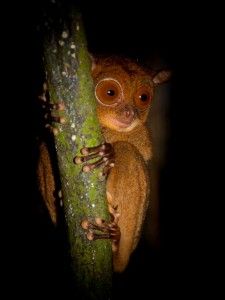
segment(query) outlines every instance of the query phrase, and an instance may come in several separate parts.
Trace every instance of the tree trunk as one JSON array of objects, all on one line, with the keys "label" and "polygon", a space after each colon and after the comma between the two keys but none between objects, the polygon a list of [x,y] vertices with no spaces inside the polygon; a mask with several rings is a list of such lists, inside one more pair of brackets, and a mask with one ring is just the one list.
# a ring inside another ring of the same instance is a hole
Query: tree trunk
[{"label": "tree trunk", "polygon": [[80,13],[75,9],[66,10],[59,6],[54,17],[49,17],[45,23],[44,64],[51,103],[55,104],[63,101],[65,105],[65,111],[58,112],[67,121],[63,124],[54,123],[58,128],[58,133],[55,137],[55,143],[62,187],[62,191],[71,255],[71,262],[75,277],[75,283],[79,291],[80,298],[89,299],[110,299],[112,272],[112,261],[111,244],[109,240],[88,241],[80,222],[85,218],[93,219],[98,216],[108,221],[109,217],[106,201],[105,182],[99,180],[99,170],[95,170],[89,174],[81,172],[81,166],[74,165],[73,160],[83,146],[91,147],[98,145],[103,141],[96,113],[96,106],[91,75],[90,76],[91,62],[87,50],[86,41]]}]

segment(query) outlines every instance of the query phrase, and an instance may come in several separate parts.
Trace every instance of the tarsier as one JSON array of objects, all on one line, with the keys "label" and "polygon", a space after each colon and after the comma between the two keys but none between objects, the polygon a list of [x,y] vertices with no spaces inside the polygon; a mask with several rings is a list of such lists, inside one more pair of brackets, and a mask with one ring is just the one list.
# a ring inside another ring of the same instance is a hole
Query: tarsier
[{"label": "tarsier", "polygon": [[[81,149],[82,156],[78,156],[73,159],[76,164],[84,164],[83,171],[90,172],[96,167],[96,163],[90,163],[89,160],[94,157],[102,157],[103,172],[107,175],[106,188],[108,205],[112,220],[108,223],[98,217],[94,223],[84,219],[81,225],[87,233],[87,237],[91,240],[99,238],[108,238],[112,239],[113,260],[114,272],[121,272],[126,268],[131,254],[136,247],[139,240],[149,198],[150,179],[147,164],[152,156],[150,136],[146,123],[150,107],[153,99],[155,87],[169,79],[171,73],[165,70],[157,72],[146,71],[131,60],[114,57],[94,59],[92,65],[92,76],[94,81],[97,106],[97,114],[106,143],[94,148],[86,148]],[[53,221],[56,222],[56,214],[54,194],[55,185],[52,166],[46,146],[42,144],[40,150],[40,157],[38,171],[41,192],[46,203]],[[95,233],[96,229],[103,234]]]}]

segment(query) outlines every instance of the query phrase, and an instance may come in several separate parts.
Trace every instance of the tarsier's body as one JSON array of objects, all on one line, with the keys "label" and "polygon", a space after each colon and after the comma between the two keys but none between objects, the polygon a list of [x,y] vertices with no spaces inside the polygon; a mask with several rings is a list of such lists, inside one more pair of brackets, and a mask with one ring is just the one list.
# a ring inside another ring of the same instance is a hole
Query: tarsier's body
[{"label": "tarsier's body", "polygon": [[[109,227],[117,227],[120,234],[115,238],[112,237],[114,271],[120,272],[124,270],[128,263],[130,255],[137,245],[140,235],[140,233],[148,203],[149,193],[149,176],[146,164],[152,156],[151,144],[147,127],[145,124],[153,96],[154,87],[160,83],[166,81],[169,76],[169,72],[163,71],[151,75],[129,60],[116,58],[96,59],[93,64],[92,74],[95,85],[95,92],[97,103],[97,113],[102,129],[103,134],[106,142],[112,145],[114,156],[114,161],[104,168],[111,167],[108,173],[106,187],[108,204],[113,212],[113,219]],[[50,162],[45,146],[42,146],[39,167],[39,174],[41,190],[50,212],[54,221],[55,219],[55,214],[52,203],[55,201],[51,199],[55,188],[53,174],[48,174],[48,180],[45,173],[52,173]],[[91,223],[86,226],[91,228]],[[91,168],[91,164],[85,164]]]}]

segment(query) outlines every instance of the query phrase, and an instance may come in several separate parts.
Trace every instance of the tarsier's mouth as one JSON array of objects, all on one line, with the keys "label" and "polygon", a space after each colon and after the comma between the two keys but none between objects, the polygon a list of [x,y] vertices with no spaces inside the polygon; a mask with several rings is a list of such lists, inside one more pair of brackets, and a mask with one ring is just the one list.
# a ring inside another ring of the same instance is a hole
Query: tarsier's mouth
[{"label": "tarsier's mouth", "polygon": [[117,129],[117,131],[121,131],[125,132],[130,131],[133,129],[139,124],[138,119],[134,117],[133,120],[128,121],[130,122],[126,122],[116,118],[110,118],[111,124],[113,124]]}]

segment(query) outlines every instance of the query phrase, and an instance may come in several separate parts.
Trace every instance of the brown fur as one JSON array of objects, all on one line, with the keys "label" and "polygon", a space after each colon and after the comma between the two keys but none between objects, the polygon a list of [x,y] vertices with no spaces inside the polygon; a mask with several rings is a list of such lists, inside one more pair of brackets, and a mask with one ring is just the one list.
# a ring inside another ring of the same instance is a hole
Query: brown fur
[{"label": "brown fur", "polygon": [[128,262],[130,255],[137,245],[139,238],[142,224],[146,210],[149,190],[149,184],[148,175],[144,160],[137,149],[132,144],[125,142],[117,142],[113,144],[115,155],[115,166],[111,171],[107,181],[107,192],[112,196],[110,205],[118,206],[119,219],[118,224],[121,231],[121,237],[118,251],[114,255],[114,270],[120,272],[124,270]]},{"label": "brown fur", "polygon": [[39,184],[39,188],[46,205],[50,215],[53,223],[56,224],[57,220],[56,199],[54,195],[56,187],[55,178],[54,179],[55,174],[54,174],[50,156],[49,153],[47,145],[43,142],[40,146],[40,153],[39,157],[37,173]]}]

